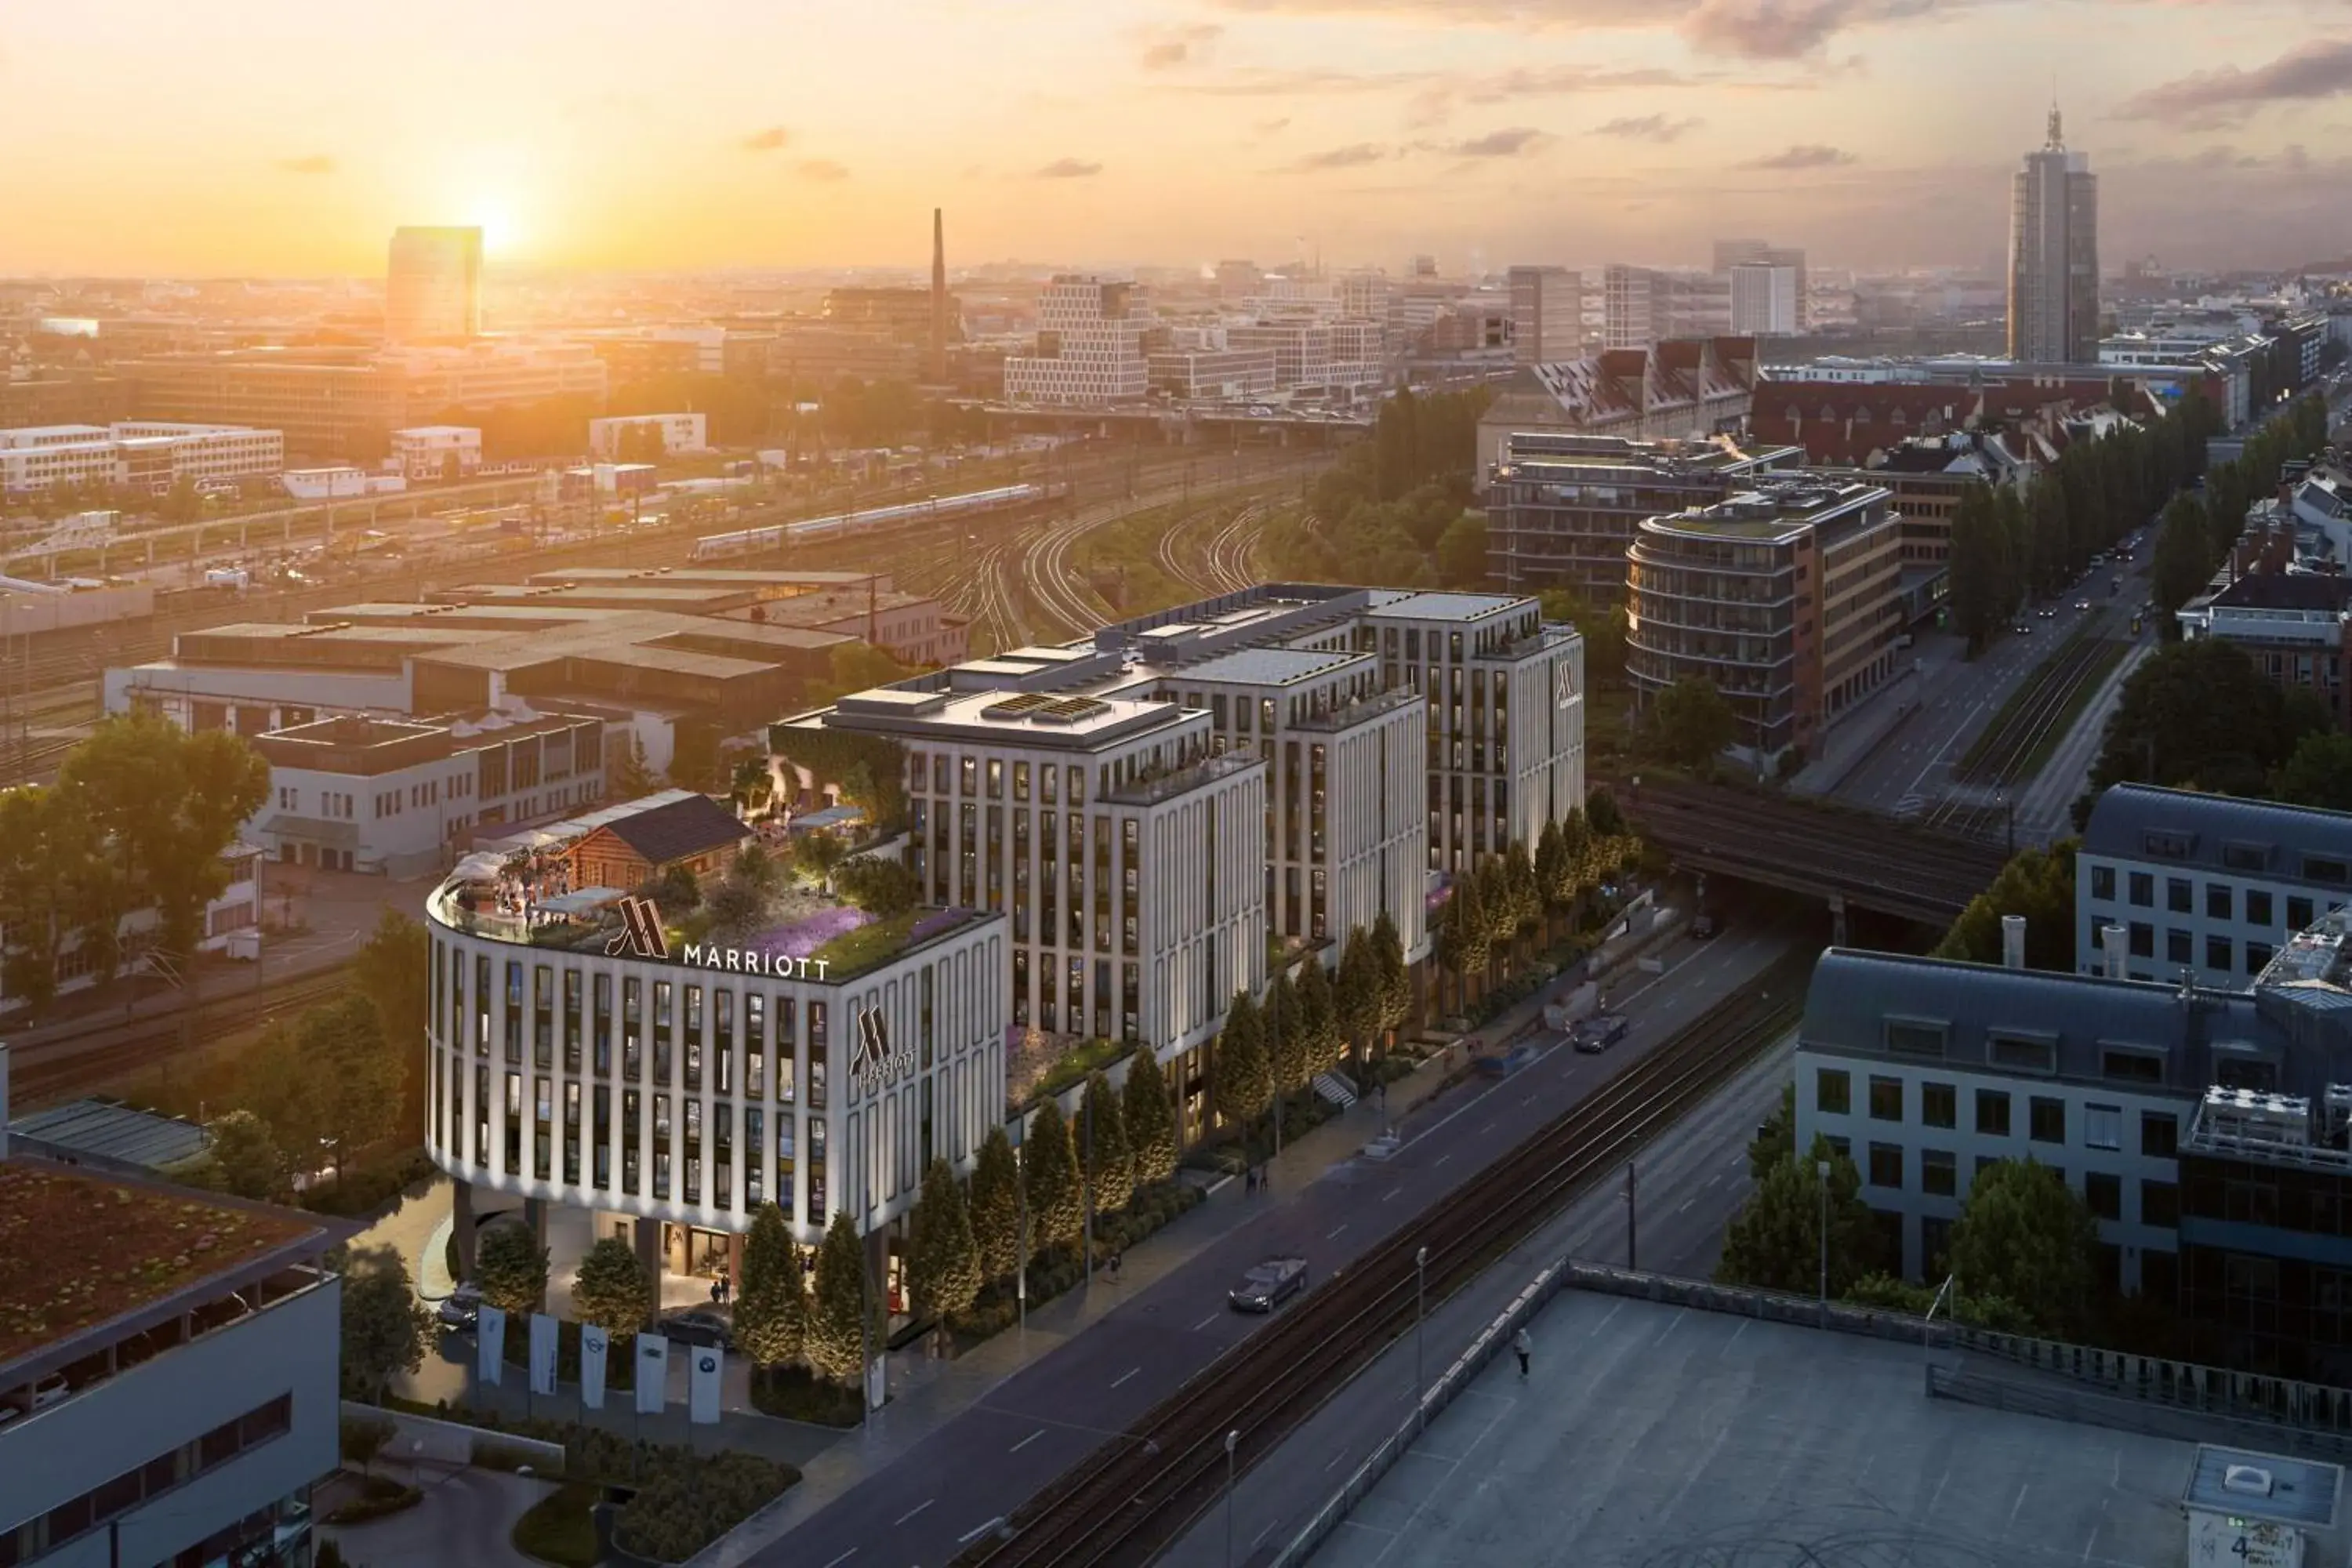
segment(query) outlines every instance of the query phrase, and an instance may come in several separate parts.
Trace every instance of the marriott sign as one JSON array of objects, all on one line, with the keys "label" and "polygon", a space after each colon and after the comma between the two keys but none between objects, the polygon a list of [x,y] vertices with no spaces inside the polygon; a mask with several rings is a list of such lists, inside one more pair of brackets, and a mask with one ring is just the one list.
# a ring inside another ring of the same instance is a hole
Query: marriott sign
[{"label": "marriott sign", "polygon": [[[825,981],[830,961],[700,943],[682,943],[679,960],[687,965],[724,972],[788,978],[810,978]],[[658,907],[653,900],[631,896],[617,904],[623,926],[605,942],[606,955],[669,962],[671,953]]]}]

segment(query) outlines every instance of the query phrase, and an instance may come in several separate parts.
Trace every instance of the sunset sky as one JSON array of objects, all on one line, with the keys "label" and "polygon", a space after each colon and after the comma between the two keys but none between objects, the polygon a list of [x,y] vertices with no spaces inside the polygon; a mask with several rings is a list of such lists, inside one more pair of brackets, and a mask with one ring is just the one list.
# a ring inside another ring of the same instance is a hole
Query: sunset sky
[{"label": "sunset sky", "polygon": [[2002,243],[2008,169],[2039,139],[2055,74],[2069,136],[2100,174],[2108,262],[2153,250],[2181,265],[2292,264],[2352,250],[2342,179],[2352,163],[2352,7],[2340,0],[411,0],[387,6],[333,0],[85,0],[11,8],[0,58],[0,270],[376,275],[397,223],[487,222],[495,266],[653,268],[925,263],[929,206],[948,208],[952,258],[1189,263],[1231,255],[1279,262],[1304,244],[1333,262],[1400,266],[1410,252],[1434,251],[1450,270],[1521,261],[1702,263],[1713,237],[1749,233],[1806,247],[1825,265],[1985,261]]}]

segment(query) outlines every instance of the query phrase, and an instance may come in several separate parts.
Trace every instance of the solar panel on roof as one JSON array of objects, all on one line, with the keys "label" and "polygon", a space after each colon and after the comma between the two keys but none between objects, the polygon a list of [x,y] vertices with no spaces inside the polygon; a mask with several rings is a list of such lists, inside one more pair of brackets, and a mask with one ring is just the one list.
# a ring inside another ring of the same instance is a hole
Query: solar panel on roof
[{"label": "solar panel on roof", "polygon": [[981,710],[983,719],[1008,720],[1031,712],[1050,703],[1053,700],[1043,693],[1024,692],[987,705]]}]

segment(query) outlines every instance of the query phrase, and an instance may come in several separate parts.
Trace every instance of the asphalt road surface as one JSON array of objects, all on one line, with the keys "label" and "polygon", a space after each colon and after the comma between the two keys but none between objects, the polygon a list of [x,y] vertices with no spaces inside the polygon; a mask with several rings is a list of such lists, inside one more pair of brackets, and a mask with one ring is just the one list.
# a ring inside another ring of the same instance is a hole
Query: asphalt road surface
[{"label": "asphalt road surface", "polygon": [[950,1561],[969,1541],[1162,1400],[1265,1320],[1231,1311],[1224,1293],[1247,1268],[1269,1255],[1294,1253],[1307,1258],[1312,1280],[1327,1279],[1610,1077],[1784,954],[1788,940],[1759,921],[1705,943],[1684,941],[1665,954],[1666,972],[1633,984],[1614,1000],[1634,1021],[1628,1039],[1602,1057],[1580,1056],[1560,1046],[1511,1079],[1457,1089],[1420,1109],[1399,1127],[1405,1145],[1388,1162],[1347,1160],[1300,1191],[1264,1200],[1265,1211],[1022,1372],[794,1530],[736,1560],[781,1568],[926,1568]]}]

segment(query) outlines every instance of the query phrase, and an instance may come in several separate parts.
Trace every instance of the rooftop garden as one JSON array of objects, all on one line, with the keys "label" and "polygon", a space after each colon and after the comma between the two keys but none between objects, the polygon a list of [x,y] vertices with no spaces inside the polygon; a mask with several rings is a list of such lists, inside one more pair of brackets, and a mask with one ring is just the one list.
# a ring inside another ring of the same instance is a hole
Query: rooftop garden
[{"label": "rooftop garden", "polygon": [[225,1206],[198,1197],[123,1184],[22,1159],[0,1163],[0,1365],[52,1341],[119,1316],[308,1234],[310,1227],[299,1218]]}]

